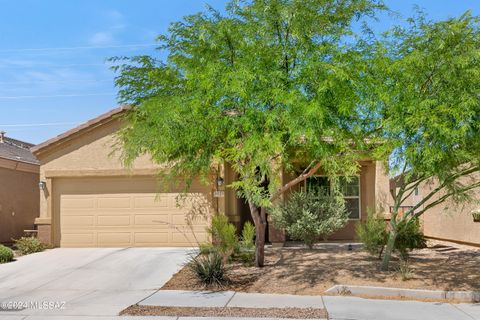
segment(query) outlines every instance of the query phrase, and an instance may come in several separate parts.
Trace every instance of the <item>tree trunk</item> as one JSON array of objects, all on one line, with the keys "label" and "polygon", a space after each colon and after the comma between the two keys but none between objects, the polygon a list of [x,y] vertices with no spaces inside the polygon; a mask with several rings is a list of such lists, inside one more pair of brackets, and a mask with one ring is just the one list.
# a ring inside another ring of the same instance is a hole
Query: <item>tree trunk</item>
[{"label": "tree trunk", "polygon": [[378,258],[380,261],[382,259],[382,255],[385,248],[384,245],[380,250]]},{"label": "tree trunk", "polygon": [[249,207],[250,207],[251,215],[255,225],[256,234],[255,245],[255,267],[264,267],[264,248],[265,244],[266,222],[266,213],[264,208],[259,208],[255,206],[252,202],[248,201]]},{"label": "tree trunk", "polygon": [[256,247],[255,254],[255,266],[258,267],[263,267],[264,265],[264,256],[265,236],[265,231],[266,229],[264,224],[256,228],[256,239],[255,243]]},{"label": "tree trunk", "polygon": [[390,232],[382,262],[382,270],[384,271],[388,271],[390,263],[392,253],[393,253],[395,242],[397,236],[397,232],[396,228],[392,228]]}]

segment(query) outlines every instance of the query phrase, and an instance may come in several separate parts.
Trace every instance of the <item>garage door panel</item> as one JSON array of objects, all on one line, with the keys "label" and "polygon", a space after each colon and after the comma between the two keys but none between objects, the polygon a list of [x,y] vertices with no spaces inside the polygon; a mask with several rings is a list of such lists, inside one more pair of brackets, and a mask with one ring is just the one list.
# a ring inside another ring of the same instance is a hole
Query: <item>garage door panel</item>
[{"label": "garage door panel", "polygon": [[148,232],[136,232],[134,236],[135,243],[139,245],[149,245],[161,243],[168,243],[169,241],[169,232],[167,229],[166,231]]},{"label": "garage door panel", "polygon": [[172,225],[171,224],[171,215],[167,214],[158,215],[160,214],[152,215],[145,215],[141,214],[143,215],[135,215],[135,225],[140,226],[149,226],[155,228]]},{"label": "garage door panel", "polygon": [[130,215],[99,215],[97,218],[97,225],[100,226],[129,226],[131,223],[131,219]]},{"label": "garage door panel", "polygon": [[84,209],[95,209],[95,200],[93,197],[89,196],[85,197],[86,196],[63,196],[62,199],[62,208],[65,209],[71,209],[75,210]]},{"label": "garage door panel", "polygon": [[98,246],[128,246],[132,244],[131,241],[131,232],[98,232],[97,235],[97,240]]},{"label": "garage door panel", "polygon": [[191,224],[194,225],[207,226],[207,221],[204,217],[198,216],[190,216],[189,217],[188,212],[185,214],[172,214],[172,224],[175,225],[187,225]]},{"label": "garage door panel", "polygon": [[[193,222],[193,226],[187,225],[186,218],[190,213],[192,205],[202,203],[202,210],[206,209],[205,205],[208,188],[198,189],[203,190],[204,194],[196,193],[181,197],[181,201],[177,201],[178,193],[156,193],[158,189],[154,179],[132,178],[93,178],[63,179],[55,184],[54,190],[59,198],[60,245],[67,247],[93,247],[162,246],[190,246],[198,244],[195,238],[202,242],[209,238],[205,233],[206,222],[203,217],[197,217]],[[192,234],[192,227],[196,235]]]},{"label": "garage door panel", "polygon": [[72,247],[92,247],[96,245],[95,236],[94,232],[82,232],[78,233],[78,232],[73,233],[65,232],[63,233],[62,234],[62,244],[63,246]]},{"label": "garage door panel", "polygon": [[67,229],[85,227],[93,227],[95,224],[95,216],[92,215],[88,216],[84,216],[76,215],[78,216],[70,215],[72,216],[67,215],[63,217],[63,221],[62,226]]},{"label": "garage door panel", "polygon": [[166,196],[144,195],[140,196],[134,196],[134,208],[137,209],[150,209],[155,208],[162,209],[168,209],[169,207],[169,198],[171,197]]},{"label": "garage door panel", "polygon": [[190,246],[196,246],[198,245],[197,241],[201,243],[206,241],[208,237],[207,236],[205,232],[195,232],[195,234],[193,234],[188,230],[175,231],[177,230],[173,231],[172,232],[172,240],[171,238],[172,243],[178,244],[185,243],[183,244],[188,244]]},{"label": "garage door panel", "polygon": [[130,209],[131,207],[131,200],[130,196],[126,195],[122,196],[98,196],[97,201],[97,208],[102,209],[111,210],[126,209]]},{"label": "garage door panel", "polygon": [[186,216],[182,214],[180,215],[176,214],[172,214],[172,224],[175,225],[187,225],[187,223]]}]

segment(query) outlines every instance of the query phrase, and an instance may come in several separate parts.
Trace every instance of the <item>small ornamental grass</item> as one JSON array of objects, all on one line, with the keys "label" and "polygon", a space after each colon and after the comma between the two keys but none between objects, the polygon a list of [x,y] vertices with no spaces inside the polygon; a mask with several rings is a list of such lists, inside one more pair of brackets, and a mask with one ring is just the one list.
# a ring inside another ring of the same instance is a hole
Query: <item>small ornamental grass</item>
[{"label": "small ornamental grass", "polygon": [[413,273],[408,260],[401,260],[400,263],[398,270],[398,271],[400,274],[402,281],[406,281],[411,279],[413,277]]},{"label": "small ornamental grass", "polygon": [[201,255],[196,257],[192,257],[190,262],[188,266],[194,273],[200,282],[207,286],[221,286],[227,283],[228,279],[226,275],[226,269],[224,264],[222,255],[217,252],[213,252],[206,255]]},{"label": "small ornamental grass", "polygon": [[34,237],[21,237],[21,238],[14,240],[15,246],[18,251],[23,255],[44,251],[46,248],[45,244],[44,244],[38,239]]},{"label": "small ornamental grass", "polygon": [[14,257],[14,254],[12,250],[6,246],[0,245],[0,263],[5,263],[13,261]]}]

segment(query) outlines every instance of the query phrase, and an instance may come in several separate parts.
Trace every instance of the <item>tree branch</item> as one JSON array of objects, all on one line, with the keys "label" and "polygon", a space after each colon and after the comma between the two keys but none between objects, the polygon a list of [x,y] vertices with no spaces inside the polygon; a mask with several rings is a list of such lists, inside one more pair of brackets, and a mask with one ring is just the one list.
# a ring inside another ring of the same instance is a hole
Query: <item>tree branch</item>
[{"label": "tree branch", "polygon": [[[418,212],[414,214],[415,217],[419,217],[421,215],[429,209],[433,207],[446,201],[447,199],[456,194],[459,193],[459,192],[451,192],[441,197],[435,201],[427,205],[425,208]],[[461,193],[464,193],[470,190],[480,187],[480,182],[474,184],[464,188],[460,189],[460,194]]]},{"label": "tree branch", "polygon": [[305,180],[317,172],[321,166],[321,162],[318,162],[315,166],[314,164],[317,160],[313,160],[308,166],[298,177],[290,181],[286,184],[280,188],[272,195],[270,199],[272,202],[285,192],[295,185]]},{"label": "tree branch", "polygon": [[[427,202],[429,200],[436,194],[444,188],[450,183],[463,176],[465,176],[480,170],[479,166],[475,166],[467,169],[451,175],[451,176],[445,179],[444,182],[434,189],[424,198],[406,213],[406,217],[407,216],[411,214],[417,209]],[[425,211],[423,209],[422,213]]]},{"label": "tree branch", "polygon": [[[420,178],[414,183],[408,183],[405,188],[403,193],[407,192],[407,194],[401,199],[400,203],[403,203],[406,199],[412,195],[417,187],[424,181],[428,179],[428,177],[422,177],[424,178]],[[413,184],[411,185],[409,187],[409,184]]]}]

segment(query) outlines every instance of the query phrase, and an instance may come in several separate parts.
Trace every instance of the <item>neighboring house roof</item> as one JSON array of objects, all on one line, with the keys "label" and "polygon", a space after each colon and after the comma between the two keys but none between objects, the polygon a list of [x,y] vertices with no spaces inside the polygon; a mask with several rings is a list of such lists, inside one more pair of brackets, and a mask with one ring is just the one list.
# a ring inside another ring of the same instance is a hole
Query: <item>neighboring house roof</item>
[{"label": "neighboring house roof", "polygon": [[48,140],[31,148],[31,151],[37,156],[42,153],[57,145],[59,145],[67,141],[76,136],[89,131],[99,126],[109,122],[113,119],[113,117],[122,113],[131,108],[130,106],[123,105],[99,116],[84,123],[55,137]]},{"label": "neighboring house roof", "polygon": [[34,145],[26,142],[4,136],[5,132],[0,132],[0,158],[21,162],[37,165],[39,165],[39,161],[37,159],[30,150]]}]

